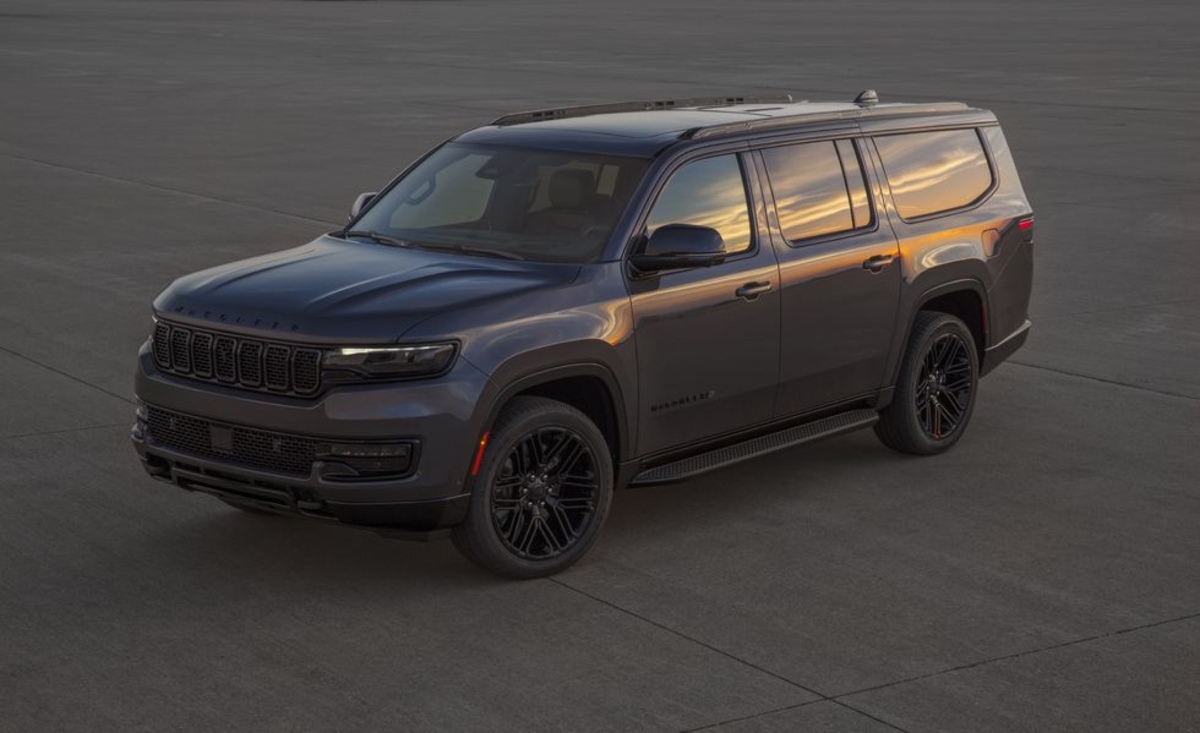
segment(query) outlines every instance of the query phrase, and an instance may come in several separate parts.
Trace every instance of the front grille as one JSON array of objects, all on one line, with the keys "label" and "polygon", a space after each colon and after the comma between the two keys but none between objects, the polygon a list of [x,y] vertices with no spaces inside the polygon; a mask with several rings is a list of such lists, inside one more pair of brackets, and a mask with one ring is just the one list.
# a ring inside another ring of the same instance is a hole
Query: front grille
[{"label": "front grille", "polygon": [[[155,445],[185,453],[261,470],[306,477],[310,474],[315,456],[315,441],[302,437],[210,422],[204,419],[148,406],[146,424],[147,434]],[[214,440],[214,429],[218,434]]]},{"label": "front grille", "polygon": [[152,353],[159,369],[170,373],[247,389],[305,396],[316,393],[320,387],[320,349],[248,339],[201,329],[187,328],[159,321],[154,328]]}]

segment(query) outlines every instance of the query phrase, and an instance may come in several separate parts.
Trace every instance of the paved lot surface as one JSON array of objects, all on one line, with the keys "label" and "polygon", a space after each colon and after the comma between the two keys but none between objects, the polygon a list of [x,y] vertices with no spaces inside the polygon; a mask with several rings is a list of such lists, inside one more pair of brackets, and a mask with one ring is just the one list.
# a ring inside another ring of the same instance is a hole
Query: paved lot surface
[{"label": "paved lot surface", "polygon": [[[0,592],[0,729],[686,730],[775,731],[1200,730],[1200,66],[1200,12],[1192,2],[810,2],[245,2],[0,0]],[[951,454],[908,461],[861,433],[678,486],[619,494],[607,532],[587,560],[556,580],[504,583],[471,568],[447,544],[415,545],[294,521],[256,519],[145,478],[126,441],[135,351],[150,329],[148,301],[175,276],[212,264],[301,243],[341,220],[350,202],[447,134],[521,107],[634,98],[784,89],[812,99],[846,99],[869,85],[891,100],[959,99],[994,109],[1003,119],[1039,218],[1034,335],[1026,349],[986,380],[972,430]]]}]

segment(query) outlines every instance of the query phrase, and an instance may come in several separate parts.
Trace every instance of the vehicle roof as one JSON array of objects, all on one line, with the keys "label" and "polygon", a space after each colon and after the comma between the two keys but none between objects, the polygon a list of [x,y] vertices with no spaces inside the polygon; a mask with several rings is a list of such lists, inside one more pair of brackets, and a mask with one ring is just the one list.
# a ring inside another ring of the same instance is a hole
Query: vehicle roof
[{"label": "vehicle roof", "polygon": [[643,157],[651,157],[679,140],[733,136],[764,130],[790,130],[818,124],[843,123],[849,125],[866,119],[917,118],[941,117],[981,112],[959,103],[915,104],[892,103],[863,105],[841,102],[755,102],[685,106],[668,101],[636,102],[545,110],[507,115],[488,125],[460,135],[455,140],[460,142],[494,144]]}]

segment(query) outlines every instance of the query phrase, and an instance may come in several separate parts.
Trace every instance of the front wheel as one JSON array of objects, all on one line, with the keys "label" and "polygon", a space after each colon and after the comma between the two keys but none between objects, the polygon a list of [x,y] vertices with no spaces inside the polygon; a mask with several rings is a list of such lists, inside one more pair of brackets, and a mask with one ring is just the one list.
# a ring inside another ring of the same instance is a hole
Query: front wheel
[{"label": "front wheel", "polygon": [[597,427],[582,412],[562,402],[540,397],[517,397],[505,408],[491,431],[472,494],[468,516],[452,533],[456,547],[470,560],[484,568],[509,577],[532,578],[556,574],[580,559],[595,541],[610,508],[613,486],[612,462],[607,443]]},{"label": "front wheel", "polygon": [[973,411],[978,381],[978,359],[973,335],[962,321],[952,315],[936,312],[920,312],[915,320],[901,367],[892,402],[882,412],[875,433],[885,445],[901,452],[919,455],[930,455],[946,451],[962,437]]}]

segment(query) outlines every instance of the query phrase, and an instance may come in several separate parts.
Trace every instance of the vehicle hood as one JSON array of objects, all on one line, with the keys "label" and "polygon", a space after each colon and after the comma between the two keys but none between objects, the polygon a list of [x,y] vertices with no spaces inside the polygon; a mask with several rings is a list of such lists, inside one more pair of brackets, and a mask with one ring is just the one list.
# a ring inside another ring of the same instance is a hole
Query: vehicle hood
[{"label": "vehicle hood", "polygon": [[387,343],[399,339],[406,332],[431,315],[522,295],[527,292],[570,283],[579,272],[579,265],[519,262],[415,249],[405,249],[341,240],[326,235],[304,246],[215,267],[178,279],[153,302],[156,315],[177,322],[298,341]]}]

